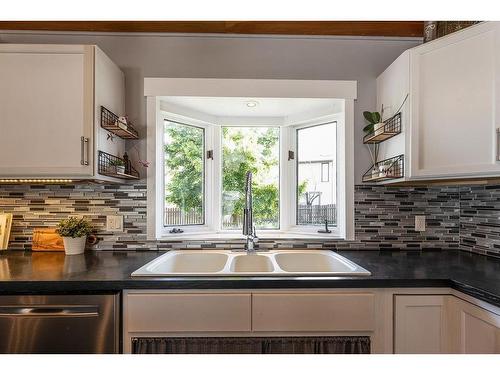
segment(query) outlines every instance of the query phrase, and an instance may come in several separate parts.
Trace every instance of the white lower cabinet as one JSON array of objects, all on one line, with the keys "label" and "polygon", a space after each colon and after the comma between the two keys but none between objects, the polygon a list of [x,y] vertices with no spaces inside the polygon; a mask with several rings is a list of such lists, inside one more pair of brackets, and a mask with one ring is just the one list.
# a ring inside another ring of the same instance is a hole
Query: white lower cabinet
[{"label": "white lower cabinet", "polygon": [[384,325],[376,322],[377,310],[382,314],[384,305],[382,296],[379,292],[349,290],[320,292],[312,290],[303,291],[213,291],[199,292],[191,291],[132,290],[124,292],[123,300],[124,316],[123,322],[124,334],[124,353],[130,353],[132,349],[132,338],[171,337],[253,337],[294,336],[370,336],[371,353],[382,353],[387,351],[384,347]]},{"label": "white lower cabinet", "polygon": [[394,295],[394,352],[398,354],[406,353],[411,354],[461,353],[470,354],[500,354],[500,316],[489,310],[452,295]]},{"label": "white lower cabinet", "polygon": [[396,295],[394,301],[394,307],[395,311],[394,320],[394,352],[398,354],[419,353],[431,354],[446,353],[447,349],[446,341],[447,337],[446,302],[449,296],[435,295]]},{"label": "white lower cabinet", "polygon": [[167,337],[177,338],[210,337],[359,336],[370,337],[370,353],[423,354],[452,353],[500,353],[500,308],[491,305],[449,288],[402,289],[364,289],[208,290],[167,291],[163,290],[126,290],[123,294],[123,353],[131,353],[133,339]]},{"label": "white lower cabinet", "polygon": [[459,299],[454,299],[453,304],[453,317],[456,330],[454,352],[468,354],[500,354],[500,316],[485,309]]}]

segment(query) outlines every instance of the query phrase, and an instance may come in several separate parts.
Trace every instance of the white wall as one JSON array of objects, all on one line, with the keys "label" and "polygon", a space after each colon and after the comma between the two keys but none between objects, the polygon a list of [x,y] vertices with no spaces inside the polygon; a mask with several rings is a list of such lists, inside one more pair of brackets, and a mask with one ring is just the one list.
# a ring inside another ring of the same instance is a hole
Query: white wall
[{"label": "white wall", "polygon": [[[369,167],[369,156],[361,141],[364,122],[362,115],[363,110],[375,110],[376,100],[376,77],[398,56],[406,49],[420,44],[420,40],[408,38],[305,37],[261,36],[232,36],[163,34],[63,33],[37,32],[0,32],[0,43],[49,43],[96,44],[124,70],[126,77],[126,106],[128,116],[137,126],[141,134],[145,137],[146,103],[143,93],[143,77],[207,78],[242,78],[344,80],[358,80],[358,99],[355,104],[355,182],[360,183],[363,172]],[[141,155],[145,158],[145,139],[140,143]]]}]

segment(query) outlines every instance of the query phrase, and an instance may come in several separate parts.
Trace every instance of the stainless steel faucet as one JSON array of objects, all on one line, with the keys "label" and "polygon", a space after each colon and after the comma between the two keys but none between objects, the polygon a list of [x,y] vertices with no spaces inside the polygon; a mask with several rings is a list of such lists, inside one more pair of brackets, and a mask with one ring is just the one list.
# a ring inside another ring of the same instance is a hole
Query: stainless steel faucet
[{"label": "stainless steel faucet", "polygon": [[253,213],[252,180],[252,174],[249,170],[246,175],[245,192],[245,206],[243,214],[243,233],[246,237],[245,250],[248,252],[254,252],[255,250],[256,243],[258,239],[253,221]]}]

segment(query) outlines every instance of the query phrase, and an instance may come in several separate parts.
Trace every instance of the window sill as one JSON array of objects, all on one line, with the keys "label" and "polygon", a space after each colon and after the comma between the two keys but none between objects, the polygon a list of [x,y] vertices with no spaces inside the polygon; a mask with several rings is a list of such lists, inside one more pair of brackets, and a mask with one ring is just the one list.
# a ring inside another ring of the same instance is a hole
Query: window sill
[{"label": "window sill", "polygon": [[[232,240],[244,240],[245,236],[240,233],[222,232],[199,232],[197,233],[189,233],[165,235],[158,238],[159,241],[209,241]],[[289,232],[273,231],[258,231],[257,234],[259,239],[272,240],[346,240],[335,233],[330,234],[312,233]]]}]

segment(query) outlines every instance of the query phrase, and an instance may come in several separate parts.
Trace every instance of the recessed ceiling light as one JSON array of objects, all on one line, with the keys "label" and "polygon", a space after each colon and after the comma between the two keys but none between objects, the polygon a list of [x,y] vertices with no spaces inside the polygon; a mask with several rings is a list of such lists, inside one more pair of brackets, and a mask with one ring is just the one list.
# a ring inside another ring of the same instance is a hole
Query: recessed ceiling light
[{"label": "recessed ceiling light", "polygon": [[258,102],[254,100],[251,100],[246,102],[246,106],[252,108],[256,107],[259,103]]}]

